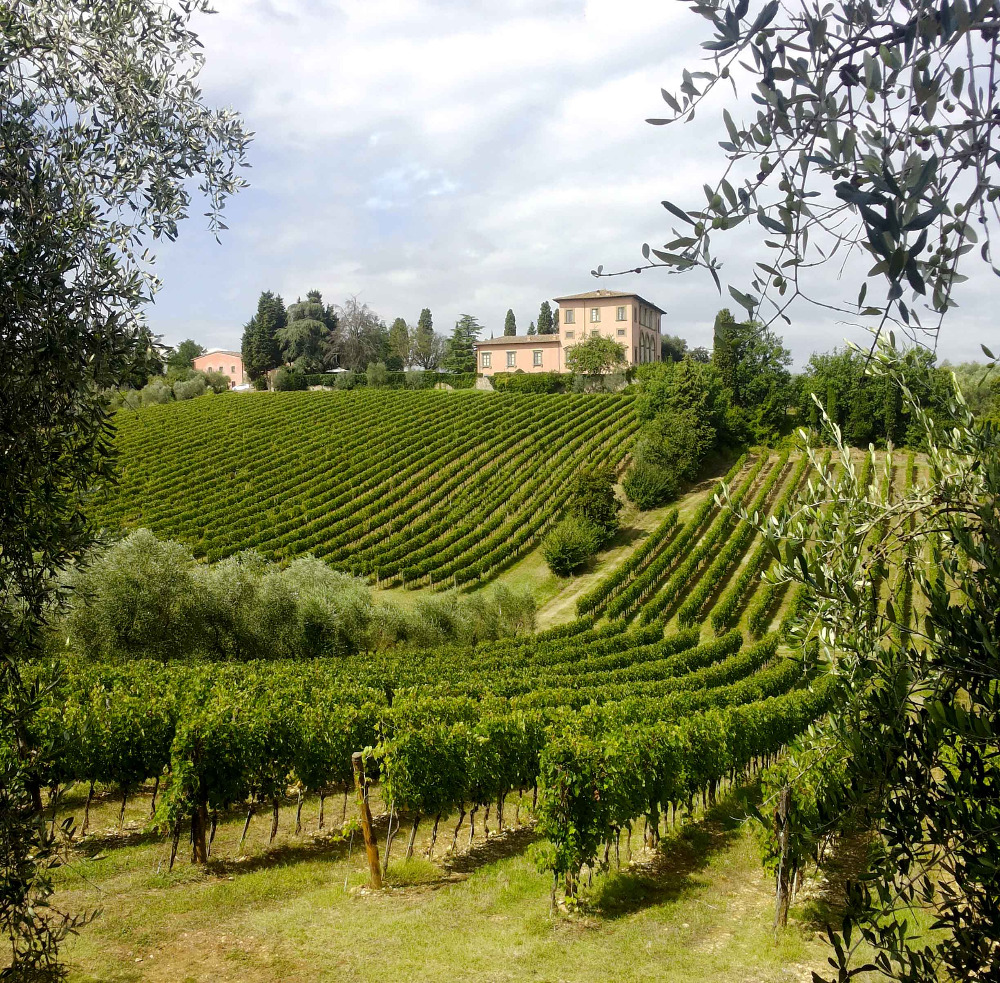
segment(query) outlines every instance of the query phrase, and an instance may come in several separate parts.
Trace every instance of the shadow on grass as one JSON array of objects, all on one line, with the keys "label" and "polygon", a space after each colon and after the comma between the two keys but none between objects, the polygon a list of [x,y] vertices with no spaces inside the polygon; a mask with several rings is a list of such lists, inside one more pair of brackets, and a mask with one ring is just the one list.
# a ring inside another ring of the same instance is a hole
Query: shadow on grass
[{"label": "shadow on grass", "polygon": [[128,823],[124,829],[112,829],[89,833],[85,837],[74,841],[72,849],[85,856],[92,857],[106,850],[165,842],[165,836],[153,827]]},{"label": "shadow on grass", "polygon": [[867,867],[870,844],[870,834],[863,832],[853,832],[839,838],[819,866],[820,879],[816,890],[802,901],[798,915],[799,919],[816,930],[824,930],[827,925],[840,926],[844,915],[847,881],[856,881]]},{"label": "shadow on grass", "polygon": [[[315,838],[310,841],[283,844],[265,848],[262,852],[240,857],[211,857],[206,865],[206,869],[209,873],[221,876],[253,872],[287,866],[301,862],[320,858],[339,859],[347,854],[350,847],[350,836],[342,840],[338,839]],[[355,834],[355,841],[361,841],[360,834]],[[364,848],[362,841],[361,846],[362,852]]]},{"label": "shadow on grass", "polygon": [[[663,836],[655,853],[641,852],[627,867],[620,870],[612,869],[595,887],[585,899],[585,907],[592,913],[608,919],[620,918],[650,907],[677,900],[702,885],[697,875],[708,866],[713,856],[731,846],[741,835],[741,828],[751,804],[759,800],[759,787],[754,784],[731,790],[697,820],[687,822]],[[633,834],[633,841],[643,835],[638,825]]]},{"label": "shadow on grass", "polygon": [[[442,863],[444,869],[450,873],[469,874],[483,867],[512,857],[525,851],[531,843],[538,839],[538,835],[533,825],[523,825],[516,827],[508,827],[501,832],[494,832],[489,839],[474,844],[470,849],[446,856]],[[462,837],[458,839],[461,844]]]}]

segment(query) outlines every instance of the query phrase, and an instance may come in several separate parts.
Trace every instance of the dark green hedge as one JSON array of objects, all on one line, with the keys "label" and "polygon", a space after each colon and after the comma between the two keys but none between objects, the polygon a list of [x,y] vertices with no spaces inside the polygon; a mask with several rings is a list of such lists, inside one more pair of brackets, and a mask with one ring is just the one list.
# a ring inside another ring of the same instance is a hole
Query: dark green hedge
[{"label": "dark green hedge", "polygon": [[[422,372],[387,372],[385,388],[395,388],[432,389],[437,384],[444,383],[455,389],[470,389],[474,387],[476,377],[475,373],[454,374],[450,373]],[[367,377],[363,371],[331,374],[311,374],[306,377],[308,386],[322,386],[333,389],[346,390],[367,387]]]},{"label": "dark green hedge", "polygon": [[534,393],[542,394],[566,392],[572,385],[572,376],[553,372],[539,373],[497,373],[490,378],[495,390],[505,392]]}]

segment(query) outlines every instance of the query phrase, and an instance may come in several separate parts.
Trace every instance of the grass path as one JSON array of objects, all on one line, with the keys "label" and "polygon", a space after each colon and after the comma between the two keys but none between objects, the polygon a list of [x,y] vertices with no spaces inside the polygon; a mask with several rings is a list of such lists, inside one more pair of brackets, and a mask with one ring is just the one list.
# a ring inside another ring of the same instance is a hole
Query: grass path
[{"label": "grass path", "polygon": [[[732,799],[662,842],[660,851],[636,853],[629,867],[623,840],[623,869],[595,877],[581,912],[550,911],[548,876],[538,872],[531,858],[533,833],[525,828],[497,836],[450,860],[444,856],[452,829],[443,827],[434,863],[422,859],[390,865],[390,887],[379,896],[366,892],[363,851],[307,836],[292,837],[293,808],[282,810],[280,835],[271,849],[265,846],[269,816],[255,818],[244,858],[234,859],[242,818],[235,814],[221,822],[211,866],[201,872],[180,858],[172,873],[166,873],[167,843],[138,829],[148,812],[148,797],[137,797],[128,808],[130,836],[91,839],[72,864],[58,871],[58,903],[72,910],[100,907],[103,912],[64,948],[75,983],[154,981],[331,981],[347,978],[363,981],[521,981],[729,983],[805,982],[826,957],[813,925],[795,921],[774,940],[772,886],[762,871],[754,838],[732,818],[742,806]],[[92,828],[99,831],[115,824],[119,804],[107,798],[92,811]],[[316,802],[309,801],[302,815],[309,831],[315,827]],[[339,820],[340,800],[327,802],[327,817]],[[418,838],[418,854],[428,840],[425,826]]]}]

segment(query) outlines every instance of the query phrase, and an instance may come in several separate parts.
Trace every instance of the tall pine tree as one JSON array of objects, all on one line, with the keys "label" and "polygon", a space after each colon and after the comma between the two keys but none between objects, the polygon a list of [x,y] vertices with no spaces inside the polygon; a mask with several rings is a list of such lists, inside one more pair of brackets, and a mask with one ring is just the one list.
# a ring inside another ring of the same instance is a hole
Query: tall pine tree
[{"label": "tall pine tree", "polygon": [[245,325],[241,349],[242,357],[245,369],[250,379],[256,382],[280,364],[280,354],[276,333],[287,325],[287,314],[281,297],[269,291],[261,292],[256,313]]},{"label": "tall pine tree", "polygon": [[504,336],[516,336],[516,323],[515,316],[511,308],[506,313],[504,328]]},{"label": "tall pine tree", "polygon": [[456,323],[452,336],[448,340],[446,353],[443,366],[446,371],[457,374],[476,372],[476,359],[474,347],[478,334],[482,327],[474,316],[464,314]]}]

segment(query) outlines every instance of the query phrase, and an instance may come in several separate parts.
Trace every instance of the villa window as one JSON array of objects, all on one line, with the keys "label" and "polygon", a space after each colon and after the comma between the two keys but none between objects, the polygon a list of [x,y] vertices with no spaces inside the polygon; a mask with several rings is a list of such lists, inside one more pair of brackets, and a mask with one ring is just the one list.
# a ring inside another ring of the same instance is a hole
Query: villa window
[{"label": "villa window", "polygon": [[620,329],[617,329],[617,336],[622,337],[626,336],[626,329],[622,328],[618,328]]},{"label": "villa window", "polygon": [[[571,324],[575,323],[575,309],[567,309],[565,312],[565,324]],[[571,336],[571,332],[567,336]]]},{"label": "villa window", "polygon": [[590,331],[590,337],[592,338],[596,338],[600,336],[600,331],[596,329]]},{"label": "villa window", "polygon": [[491,368],[491,352],[485,352],[485,351],[481,353],[481,360],[483,368]]},{"label": "villa window", "polygon": [[616,319],[619,321],[624,321],[627,319],[626,310],[626,306],[618,306],[617,309],[617,314]]},{"label": "villa window", "polygon": [[590,321],[593,323],[598,323],[600,320],[600,308],[592,308],[590,312]]},{"label": "villa window", "polygon": [[542,366],[543,362],[543,354],[541,350],[533,350],[533,366]]},{"label": "villa window", "polygon": [[231,366],[231,373],[235,375],[236,371],[236,367],[235,366]]},{"label": "villa window", "polygon": [[567,330],[565,333],[565,337],[567,340],[571,340],[575,338],[575,330]]},{"label": "villa window", "polygon": [[513,351],[509,351],[505,354],[507,355],[506,363],[508,368],[513,368],[516,364],[516,352]]}]

